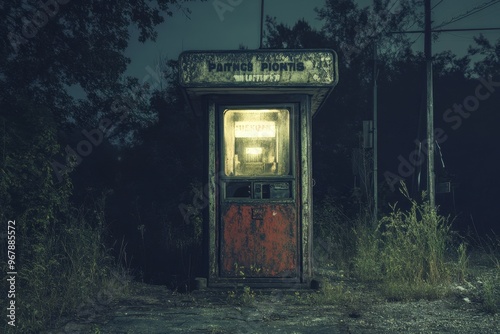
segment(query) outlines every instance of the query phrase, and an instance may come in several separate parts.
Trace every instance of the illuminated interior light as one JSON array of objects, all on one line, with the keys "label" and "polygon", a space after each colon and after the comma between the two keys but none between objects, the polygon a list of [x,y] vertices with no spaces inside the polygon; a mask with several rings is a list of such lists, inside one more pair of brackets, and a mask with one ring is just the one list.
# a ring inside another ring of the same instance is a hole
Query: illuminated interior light
[{"label": "illuminated interior light", "polygon": [[246,154],[257,155],[262,154],[263,150],[261,147],[249,147],[245,149]]},{"label": "illuminated interior light", "polygon": [[240,114],[253,114],[272,113],[277,113],[281,111],[280,109],[247,109],[237,110],[227,109],[224,111],[229,111]]},{"label": "illuminated interior light", "polygon": [[275,122],[269,121],[235,121],[235,138],[268,138],[276,136],[276,126]]},{"label": "illuminated interior light", "polygon": [[225,176],[255,176],[288,175],[290,171],[290,111],[286,109],[255,109],[225,109],[223,119],[223,146],[224,168]]}]

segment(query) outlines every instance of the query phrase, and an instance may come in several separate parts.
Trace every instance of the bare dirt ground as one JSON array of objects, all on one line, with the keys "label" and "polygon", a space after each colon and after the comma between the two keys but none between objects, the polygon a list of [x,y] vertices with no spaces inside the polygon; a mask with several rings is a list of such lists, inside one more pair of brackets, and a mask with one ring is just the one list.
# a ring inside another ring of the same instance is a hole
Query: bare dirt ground
[{"label": "bare dirt ground", "polygon": [[356,297],[335,299],[321,298],[322,291],[304,290],[246,290],[242,288],[193,291],[189,293],[178,293],[164,286],[133,283],[127,297],[93,305],[73,319],[65,321],[59,328],[46,333],[208,333],[216,334],[233,333],[419,333],[500,333],[500,315],[486,312],[479,293],[485,278],[497,280],[496,288],[500,286],[498,269],[491,265],[476,263],[466,281],[452,286],[452,292],[446,297],[438,300],[400,301],[387,301],[377,289],[377,285],[358,282],[332,270],[318,269],[321,280],[330,282],[332,287]]}]

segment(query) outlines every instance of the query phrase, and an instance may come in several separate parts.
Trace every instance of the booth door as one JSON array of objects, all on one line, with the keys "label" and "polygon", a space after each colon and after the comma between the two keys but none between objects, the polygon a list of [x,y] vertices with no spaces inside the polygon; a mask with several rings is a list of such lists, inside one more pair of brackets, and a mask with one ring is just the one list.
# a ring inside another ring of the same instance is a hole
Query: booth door
[{"label": "booth door", "polygon": [[289,109],[225,109],[223,112],[221,154],[224,168],[220,201],[220,246],[219,267],[221,277],[260,278],[294,278],[299,276],[299,232],[297,202],[295,191],[293,148],[291,142],[291,118]]}]

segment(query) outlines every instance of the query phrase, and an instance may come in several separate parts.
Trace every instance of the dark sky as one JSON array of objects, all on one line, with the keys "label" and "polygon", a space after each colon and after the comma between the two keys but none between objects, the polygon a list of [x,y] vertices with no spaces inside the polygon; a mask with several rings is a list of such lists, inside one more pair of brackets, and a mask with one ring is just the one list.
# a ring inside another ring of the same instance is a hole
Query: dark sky
[{"label": "dark sky", "polygon": [[[148,74],[146,67],[155,68],[160,55],[170,59],[177,58],[180,52],[187,50],[224,50],[237,49],[241,43],[251,49],[256,49],[259,45],[260,17],[260,0],[209,0],[205,2],[196,2],[187,5],[191,12],[188,17],[180,11],[174,13],[173,17],[167,18],[165,23],[158,28],[159,34],[157,41],[143,44],[132,42],[127,52],[132,60],[128,73],[141,79]],[[265,15],[275,16],[278,22],[283,22],[291,26],[299,19],[303,18],[316,28],[321,28],[322,24],[317,18],[314,8],[321,8],[326,0],[265,0]],[[472,1],[468,0],[432,0],[434,26],[450,20],[482,4],[491,2],[491,0]],[[500,2],[486,9],[461,20],[443,27],[448,29],[494,27],[500,26]],[[434,51],[451,50],[460,55],[465,54],[469,45],[473,42],[473,37],[478,32],[452,32],[440,34],[434,45]],[[221,15],[218,14],[214,6],[217,2],[222,3],[239,4]],[[423,35],[412,35],[412,39],[418,38],[414,45],[415,49],[423,50]],[[483,32],[488,37],[496,41],[500,36],[500,31]],[[371,4],[373,0],[358,0],[359,5],[364,7]],[[394,10],[398,7],[397,2]],[[420,28],[415,26],[411,29]]]}]

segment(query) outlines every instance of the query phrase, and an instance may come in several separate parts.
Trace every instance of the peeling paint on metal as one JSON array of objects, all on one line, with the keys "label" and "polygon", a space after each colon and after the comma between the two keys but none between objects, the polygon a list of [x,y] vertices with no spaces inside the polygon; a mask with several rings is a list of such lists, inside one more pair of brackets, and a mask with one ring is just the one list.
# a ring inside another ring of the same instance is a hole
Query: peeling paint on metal
[{"label": "peeling paint on metal", "polygon": [[[295,205],[290,203],[260,204],[250,204],[228,203],[223,209],[221,251],[221,273],[223,277],[298,277],[298,224]],[[252,211],[257,205],[262,211],[262,219],[252,219]]]}]

